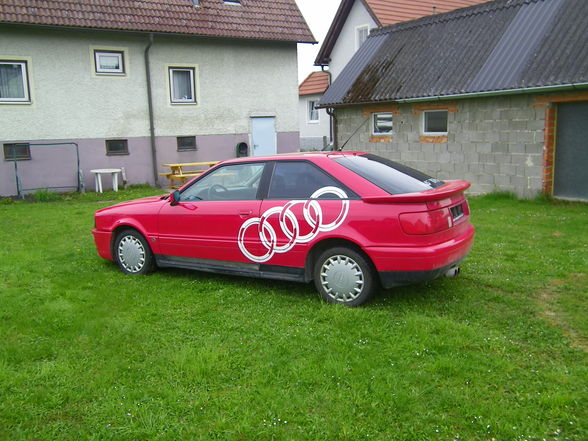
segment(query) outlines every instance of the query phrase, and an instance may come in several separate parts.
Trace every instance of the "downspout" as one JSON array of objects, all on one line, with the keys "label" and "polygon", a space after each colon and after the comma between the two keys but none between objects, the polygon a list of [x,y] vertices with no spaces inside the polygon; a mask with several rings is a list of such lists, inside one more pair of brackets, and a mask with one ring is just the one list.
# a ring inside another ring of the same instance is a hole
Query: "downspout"
[{"label": "downspout", "polygon": [[338,149],[337,134],[337,120],[334,108],[326,108],[326,112],[330,117],[330,126],[331,134],[333,145],[333,151],[337,151]]},{"label": "downspout", "polygon": [[152,163],[155,186],[158,186],[158,175],[157,160],[155,136],[155,130],[153,106],[153,100],[151,84],[151,78],[149,52],[154,42],[154,37],[153,33],[149,33],[149,42],[145,49],[144,54],[147,89],[148,110],[149,114],[150,136]]},{"label": "downspout", "polygon": [[[337,125],[336,116],[334,112],[334,108],[326,108],[326,112],[330,117],[329,124],[330,122],[330,128],[329,126],[330,131],[329,135],[330,135],[333,147],[333,151],[337,151]],[[329,87],[332,83],[332,75],[330,70],[325,70],[325,66],[321,64],[321,71],[327,73],[329,81],[328,80]]]}]

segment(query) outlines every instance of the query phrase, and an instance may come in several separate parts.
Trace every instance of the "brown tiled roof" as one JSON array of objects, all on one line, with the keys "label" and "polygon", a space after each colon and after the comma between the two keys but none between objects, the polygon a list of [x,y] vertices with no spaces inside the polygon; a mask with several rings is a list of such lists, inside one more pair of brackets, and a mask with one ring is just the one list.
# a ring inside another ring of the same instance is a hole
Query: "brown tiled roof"
[{"label": "brown tiled roof", "polygon": [[470,6],[488,1],[489,0],[390,0],[363,0],[375,17],[375,21],[381,26],[385,26],[411,20],[436,13],[444,13],[456,9]]},{"label": "brown tiled roof", "polygon": [[363,4],[379,27],[385,26],[419,18],[428,15],[435,13],[444,13],[452,10],[486,2],[490,0],[342,0],[338,10],[316,58],[315,65],[327,65],[330,60],[331,52],[347,19],[352,7],[356,1],[363,3]]},{"label": "brown tiled roof", "polygon": [[325,72],[313,72],[299,85],[299,96],[305,95],[322,94],[328,88],[329,84],[329,74]]},{"label": "brown tiled roof", "polygon": [[0,0],[0,23],[7,23],[97,29],[180,34],[204,36],[286,41],[311,43],[315,40],[294,0],[241,0],[241,5],[225,4],[223,0],[200,0],[200,6],[193,6],[193,0],[5,0]]}]

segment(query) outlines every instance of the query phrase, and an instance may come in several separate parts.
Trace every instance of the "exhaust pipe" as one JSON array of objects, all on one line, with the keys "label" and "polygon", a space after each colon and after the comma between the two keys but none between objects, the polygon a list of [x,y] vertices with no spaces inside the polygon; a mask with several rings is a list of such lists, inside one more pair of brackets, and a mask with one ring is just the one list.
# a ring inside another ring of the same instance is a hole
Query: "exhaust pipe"
[{"label": "exhaust pipe", "polygon": [[445,277],[452,278],[456,277],[459,275],[460,271],[460,267],[456,266],[457,267],[453,267],[446,271],[445,276]]}]

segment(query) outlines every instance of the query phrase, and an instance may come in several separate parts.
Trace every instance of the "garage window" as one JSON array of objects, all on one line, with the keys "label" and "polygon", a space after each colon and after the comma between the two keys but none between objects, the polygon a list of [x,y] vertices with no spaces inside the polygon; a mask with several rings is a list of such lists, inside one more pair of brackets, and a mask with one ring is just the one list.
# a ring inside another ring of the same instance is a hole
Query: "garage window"
[{"label": "garage window", "polygon": [[373,116],[372,127],[374,135],[387,135],[393,133],[393,114],[389,112],[383,113],[374,113]]},{"label": "garage window", "polygon": [[446,135],[448,131],[448,110],[437,110],[433,111],[423,111],[423,134],[426,135],[439,136]]}]

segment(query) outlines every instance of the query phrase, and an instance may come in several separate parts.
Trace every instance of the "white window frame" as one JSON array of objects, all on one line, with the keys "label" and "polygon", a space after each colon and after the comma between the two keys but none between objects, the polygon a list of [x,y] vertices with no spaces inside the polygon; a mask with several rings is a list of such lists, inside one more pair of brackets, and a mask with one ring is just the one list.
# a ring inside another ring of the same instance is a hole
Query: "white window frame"
[{"label": "white window frame", "polygon": [[366,24],[355,27],[355,51],[357,51],[365,41],[365,40],[361,41],[360,40],[360,32],[365,31],[367,31],[366,40],[369,36],[370,32],[370,28],[369,24]]},{"label": "white window frame", "polygon": [[[198,71],[197,66],[184,65],[178,64],[176,65],[167,65],[168,75],[168,84],[170,103],[174,105],[180,104],[181,105],[187,105],[185,104],[193,105],[199,103],[197,98],[198,94],[197,87],[197,73]],[[192,99],[174,99],[173,92],[173,88],[174,84],[173,79],[173,71],[186,71],[190,72],[190,81],[192,92]]]},{"label": "white window frame", "polygon": [[[320,118],[319,109],[314,108],[314,107],[318,101],[319,100],[311,99],[307,101],[307,122],[310,123],[318,123],[320,122]],[[315,111],[316,113],[316,119],[312,119],[312,115]]]},{"label": "white window frame", "polygon": [[422,134],[426,136],[444,136],[448,134],[448,131],[449,119],[447,118],[447,124],[446,131],[442,132],[432,132],[426,131],[426,120],[427,116],[425,115],[432,113],[438,113],[443,112],[447,114],[447,117],[449,113],[447,109],[437,109],[435,110],[424,110],[422,114]]},{"label": "white window frame", "polygon": [[[97,75],[114,75],[119,76],[126,75],[126,70],[125,55],[124,51],[120,50],[100,49],[93,49],[94,57],[94,70]],[[110,68],[101,67],[100,58],[102,56],[116,56],[119,60],[119,68],[112,69]]]},{"label": "white window frame", "polygon": [[0,104],[27,104],[31,102],[30,93],[30,85],[29,76],[28,61],[20,59],[5,59],[0,59],[0,64],[13,65],[21,65],[21,78],[23,89],[23,97],[12,97],[0,98]]},{"label": "white window frame", "polygon": [[[371,123],[372,135],[377,136],[386,136],[390,135],[394,133],[394,116],[392,112],[376,112],[371,114],[371,119],[372,119]],[[390,115],[391,119],[392,125],[391,129],[389,131],[383,132],[382,131],[376,132],[376,120],[378,115]]]}]

